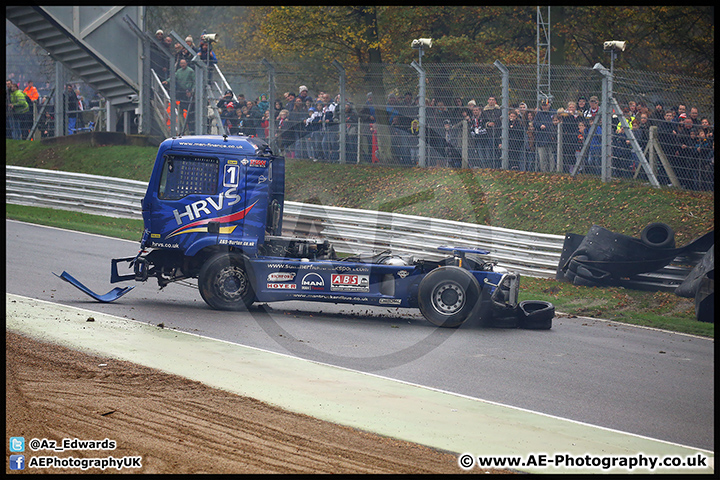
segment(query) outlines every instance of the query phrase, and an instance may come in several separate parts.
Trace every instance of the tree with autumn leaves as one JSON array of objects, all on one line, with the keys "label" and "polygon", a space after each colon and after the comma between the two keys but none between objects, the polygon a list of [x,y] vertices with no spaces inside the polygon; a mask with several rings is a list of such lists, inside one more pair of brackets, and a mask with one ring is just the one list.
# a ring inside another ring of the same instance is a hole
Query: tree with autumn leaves
[{"label": "tree with autumn leaves", "polygon": [[[223,40],[215,47],[225,65],[268,59],[271,63],[300,62],[314,66],[302,77],[305,82],[322,84],[324,79],[336,76],[330,63],[337,59],[353,76],[361,91],[373,91],[377,100],[386,96],[382,88],[382,64],[408,64],[417,58],[417,51],[409,46],[413,39],[427,37],[433,38],[433,47],[425,51],[424,63],[445,63],[490,64],[497,60],[507,65],[536,64],[537,6],[352,6],[334,5],[329,6],[286,6],[242,7],[242,14],[233,15],[233,7],[228,7],[218,29]],[[558,6],[550,8],[551,44],[551,64],[592,67],[596,62],[608,62],[608,53],[603,51],[603,42],[610,40],[628,41],[628,49],[617,59],[614,67],[714,79],[714,8],[689,6],[613,6]],[[540,7],[547,22],[547,7]],[[386,125],[383,118],[378,118],[379,125]],[[378,109],[378,116],[384,115],[384,109]]]},{"label": "tree with autumn leaves", "polygon": [[[233,7],[227,7],[220,28],[223,40],[216,48],[227,62],[239,62],[266,59],[277,62],[294,61],[329,63],[335,59],[346,65],[366,66],[375,63],[410,63],[418,55],[409,45],[414,38],[433,37],[433,47],[425,52],[424,62],[453,63],[492,63],[497,59],[507,65],[536,63],[536,6],[319,6],[242,7],[242,14],[233,15]],[[617,59],[616,67],[703,78],[714,78],[714,6],[613,6],[557,6],[550,9],[552,64],[592,67],[597,62],[607,60],[607,53],[603,52],[603,42],[609,40],[628,41],[628,49]],[[547,21],[546,7],[540,7]]]}]

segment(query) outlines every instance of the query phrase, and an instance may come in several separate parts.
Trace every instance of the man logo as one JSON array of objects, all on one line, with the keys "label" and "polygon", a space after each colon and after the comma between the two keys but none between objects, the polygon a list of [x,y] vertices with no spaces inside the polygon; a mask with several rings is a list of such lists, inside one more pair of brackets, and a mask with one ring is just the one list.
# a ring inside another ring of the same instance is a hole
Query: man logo
[{"label": "man logo", "polygon": [[324,286],[325,286],[323,278],[319,274],[315,273],[309,273],[304,276],[301,283],[301,288],[304,290],[324,290]]}]

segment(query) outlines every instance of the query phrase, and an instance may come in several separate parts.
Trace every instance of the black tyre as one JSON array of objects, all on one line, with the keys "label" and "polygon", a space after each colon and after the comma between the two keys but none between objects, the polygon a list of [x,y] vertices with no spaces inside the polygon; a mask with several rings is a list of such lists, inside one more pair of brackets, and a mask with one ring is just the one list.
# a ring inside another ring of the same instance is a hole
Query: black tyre
[{"label": "black tyre", "polygon": [[668,225],[657,221],[646,226],[641,233],[641,240],[646,246],[654,248],[675,248],[674,230]]},{"label": "black tyre", "polygon": [[198,278],[198,286],[203,300],[212,308],[218,310],[245,310],[253,303],[255,295],[251,283],[244,257],[240,255],[223,252],[210,257],[200,270]]},{"label": "black tyre", "polygon": [[453,266],[437,267],[426,275],[419,284],[418,301],[420,310],[424,317],[436,326],[452,328],[460,325],[467,320],[480,297],[480,287],[476,278],[467,270]]},{"label": "black tyre", "polygon": [[518,327],[526,329],[538,329],[536,330],[549,329],[552,327],[552,320],[555,315],[555,308],[552,303],[538,300],[528,300],[519,303],[518,313],[519,317]]}]

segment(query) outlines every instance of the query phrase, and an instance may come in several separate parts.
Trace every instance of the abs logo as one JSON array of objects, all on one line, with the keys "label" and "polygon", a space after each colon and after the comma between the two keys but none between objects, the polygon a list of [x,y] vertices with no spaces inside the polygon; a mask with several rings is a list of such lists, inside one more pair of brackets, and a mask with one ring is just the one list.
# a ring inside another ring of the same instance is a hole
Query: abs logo
[{"label": "abs logo", "polygon": [[301,284],[301,288],[304,290],[324,290],[325,286],[323,278],[319,274],[315,273],[307,273],[303,278]]},{"label": "abs logo", "polygon": [[359,292],[369,292],[369,276],[365,275],[341,274],[333,274],[331,277],[331,289],[334,291]]}]

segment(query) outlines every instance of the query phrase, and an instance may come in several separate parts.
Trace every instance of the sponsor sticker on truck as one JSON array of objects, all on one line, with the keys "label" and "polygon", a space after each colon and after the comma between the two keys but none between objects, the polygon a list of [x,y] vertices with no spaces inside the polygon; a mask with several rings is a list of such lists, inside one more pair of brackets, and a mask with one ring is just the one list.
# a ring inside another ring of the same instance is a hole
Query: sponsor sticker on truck
[{"label": "sponsor sticker on truck", "polygon": [[331,277],[331,290],[334,291],[357,292],[369,292],[369,275],[341,274],[333,274]]}]

